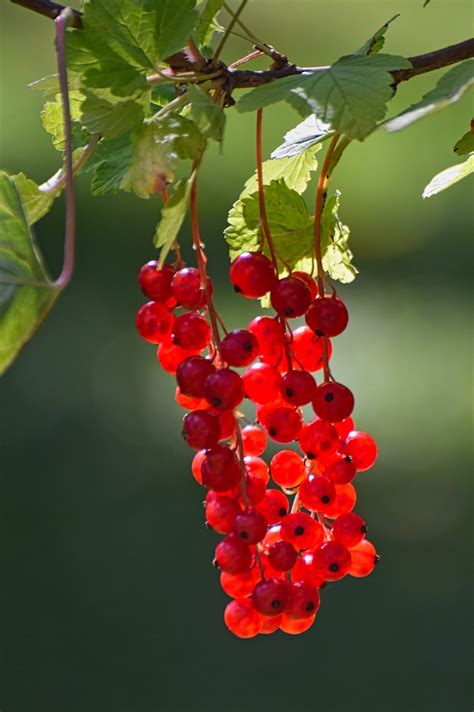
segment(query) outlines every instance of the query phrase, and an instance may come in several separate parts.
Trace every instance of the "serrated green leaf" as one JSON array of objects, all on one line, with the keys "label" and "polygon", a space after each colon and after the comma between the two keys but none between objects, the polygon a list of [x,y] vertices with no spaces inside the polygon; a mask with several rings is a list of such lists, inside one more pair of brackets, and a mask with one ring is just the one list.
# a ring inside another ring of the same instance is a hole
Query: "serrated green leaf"
[{"label": "serrated green leaf", "polygon": [[156,69],[160,61],[182,49],[198,23],[198,15],[195,9],[196,0],[127,0],[86,0],[82,17],[83,29],[67,32],[68,67],[74,72],[84,73],[84,84],[90,88],[109,87],[117,96],[132,96],[134,92],[146,90],[146,74]]},{"label": "serrated green leaf", "polygon": [[225,124],[225,114],[222,108],[213,101],[207,92],[194,85],[190,85],[187,92],[191,101],[191,115],[195,123],[204,137],[213,139],[219,142],[223,140]]},{"label": "serrated green leaf", "polygon": [[[316,153],[320,150],[321,144],[315,144],[304,151],[286,158],[272,159],[265,161],[262,165],[263,181],[264,185],[268,184],[273,180],[279,180],[283,178],[288,188],[294,190],[300,194],[304,192],[308,183],[311,178],[311,173],[317,170],[318,165],[316,157]],[[256,191],[258,187],[257,175],[256,171],[245,183],[240,199]]]},{"label": "serrated green leaf", "polygon": [[197,6],[200,13],[199,21],[194,36],[195,39],[198,44],[209,45],[212,40],[212,37],[215,31],[222,29],[217,22],[216,18],[225,0],[204,0]]},{"label": "serrated green leaf", "polygon": [[[52,136],[52,142],[54,147],[59,151],[63,151],[65,147],[65,143],[64,124],[61,94],[56,94],[54,103],[50,101],[46,102],[41,113],[41,118],[44,129]],[[80,124],[81,106],[83,95],[78,91],[71,91],[69,94],[69,100],[72,123],[72,137],[73,149],[85,144],[88,139],[88,134]]]},{"label": "serrated green leaf", "polygon": [[153,242],[156,248],[161,248],[160,259],[160,266],[163,264],[178,235],[186,214],[188,205],[190,192],[192,183],[190,179],[183,178],[178,181],[172,194],[167,204],[162,207],[161,214],[161,218],[156,230]]},{"label": "serrated green leaf", "polygon": [[340,219],[338,214],[340,206],[340,193],[338,190],[335,195],[329,197],[326,202],[323,213],[321,223],[321,243],[322,261],[324,269],[332,279],[340,281],[342,283],[348,283],[353,281],[358,271],[352,263],[352,253],[348,247],[348,242],[350,231],[348,226],[344,225]]},{"label": "serrated green leaf", "polygon": [[27,341],[31,338],[48,312],[59,293],[58,289],[51,286],[40,256],[26,221],[20,197],[13,180],[5,173],[1,171],[0,176],[0,373],[4,372]]},{"label": "serrated green leaf", "polygon": [[133,147],[131,139],[129,135],[123,135],[120,138],[101,142],[92,158],[81,172],[86,173],[93,173],[91,185],[91,191],[93,195],[101,195],[118,192],[121,188],[121,184],[126,174],[133,155]]},{"label": "serrated green leaf", "polygon": [[271,158],[276,159],[280,159],[294,156],[306,150],[315,144],[323,141],[334,133],[330,125],[321,121],[314,115],[310,115],[294,128],[286,133],[284,137],[284,142],[272,152]]},{"label": "serrated green leaf", "polygon": [[353,53],[357,55],[370,55],[379,53],[383,49],[385,42],[385,35],[391,23],[395,21],[401,14],[396,14],[376,31],[368,41],[360,48]]},{"label": "serrated green leaf", "polygon": [[471,154],[464,162],[450,167],[437,174],[424,189],[422,198],[428,198],[448,188],[474,172],[474,154]]},{"label": "serrated green leaf", "polygon": [[24,212],[29,226],[31,226],[49,212],[52,205],[57,194],[52,194],[41,190],[37,184],[23,173],[20,173],[11,177],[20,196]]},{"label": "serrated green leaf", "polygon": [[[57,94],[60,94],[60,89],[58,75],[59,74],[55,73],[36,80],[28,84],[28,87],[35,91],[41,92],[45,98],[55,98]],[[75,74],[71,74],[68,78],[69,91],[81,90],[81,80],[80,75]]]},{"label": "serrated green leaf", "polygon": [[374,129],[378,121],[382,119],[386,110],[386,103],[392,96],[392,77],[389,71],[410,67],[409,61],[402,57],[380,54],[367,56],[349,55],[340,59],[329,69],[286,78],[272,84],[261,86],[249,92],[236,104],[239,111],[250,111],[283,99],[287,101],[300,113],[304,116],[314,113],[320,120],[330,124],[338,133],[345,133],[349,138],[362,140]]},{"label": "serrated green leaf", "polygon": [[423,96],[421,100],[394,118],[388,120],[385,124],[386,130],[391,132],[403,129],[416,121],[440,110],[458,101],[463,95],[474,83],[474,59],[469,59],[455,66],[442,76],[435,87]]},{"label": "serrated green leaf", "polygon": [[142,123],[144,119],[144,110],[142,105],[134,101],[129,100],[114,102],[91,92],[87,92],[84,100],[81,105],[81,120],[83,125],[88,129],[90,133],[99,133],[105,138],[111,139],[116,138],[123,133],[132,131]]},{"label": "serrated green leaf", "polygon": [[[456,143],[453,149],[456,154],[460,156],[462,155],[466,155],[474,151],[474,133],[472,129],[471,129],[462,136]],[[474,120],[473,123],[474,126]]]}]

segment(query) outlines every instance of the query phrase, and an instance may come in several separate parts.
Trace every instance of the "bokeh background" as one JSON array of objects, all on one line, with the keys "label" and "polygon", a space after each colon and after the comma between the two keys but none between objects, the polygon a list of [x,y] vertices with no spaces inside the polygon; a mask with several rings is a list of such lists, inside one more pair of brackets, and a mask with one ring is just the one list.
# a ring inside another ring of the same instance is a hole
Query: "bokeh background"
[{"label": "bokeh background", "polygon": [[[469,655],[470,639],[469,561],[472,551],[469,525],[470,413],[469,289],[472,187],[469,180],[425,202],[421,190],[435,173],[458,160],[451,149],[472,118],[472,98],[467,96],[455,106],[394,135],[379,131],[363,144],[353,145],[335,174],[334,185],[342,191],[342,217],[352,227],[352,245],[361,274],[353,285],[342,290],[351,312],[350,328],[335,343],[334,372],[356,392],[358,426],[374,434],[380,445],[381,456],[374,470],[359,476],[359,510],[366,518],[383,560],[370,579],[345,581],[324,591],[318,622],[308,634],[295,638],[281,634],[240,642],[226,631],[221,616],[227,601],[210,562],[217,537],[203,527],[202,493],[190,475],[191,452],[179,440],[181,413],[173,400],[174,384],[157,366],[153,347],[140,342],[134,330],[134,311],[143,302],[136,286],[136,269],[153,255],[151,239],[160,204],[125,195],[91,199],[86,178],[79,181],[78,259],[75,279],[37,335],[0,382],[0,703],[1,712],[229,712],[271,711],[437,712],[470,710]],[[472,4],[461,0],[435,0],[424,10],[421,0],[315,1],[253,0],[245,16],[253,31],[302,64],[327,64],[355,48],[397,11],[402,14],[390,30],[386,51],[413,55],[465,39],[472,28]],[[0,4],[1,48],[1,166],[44,180],[58,168],[58,158],[40,124],[41,98],[26,83],[54,71],[53,24],[3,0]],[[200,184],[203,229],[220,308],[230,326],[245,325],[259,306],[233,296],[226,278],[227,254],[222,234],[228,209],[254,167],[253,117],[229,111],[224,151],[211,150]],[[63,206],[60,200],[37,228],[37,235],[55,275],[61,261]],[[279,105],[265,112],[267,154],[299,119],[289,108]],[[437,72],[402,85],[390,107],[393,114],[435,84]],[[229,60],[245,53],[246,45],[233,39],[225,56]],[[189,227],[183,229],[183,242],[189,243]]]}]

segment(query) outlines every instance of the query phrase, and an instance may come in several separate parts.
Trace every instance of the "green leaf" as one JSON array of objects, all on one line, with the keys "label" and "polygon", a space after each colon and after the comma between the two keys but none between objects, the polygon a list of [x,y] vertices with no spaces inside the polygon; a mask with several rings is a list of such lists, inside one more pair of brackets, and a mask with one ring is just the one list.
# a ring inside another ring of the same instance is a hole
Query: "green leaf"
[{"label": "green leaf", "polygon": [[203,136],[207,138],[211,138],[219,142],[223,140],[225,121],[225,114],[222,108],[212,101],[208,93],[194,85],[190,85],[187,92],[191,101],[191,114],[194,121]]},{"label": "green leaf", "polygon": [[474,172],[474,154],[471,154],[463,163],[452,166],[446,169],[435,176],[425,188],[423,192],[423,198],[428,198],[448,188]]},{"label": "green leaf", "polygon": [[[318,165],[315,155],[321,149],[321,144],[314,144],[304,151],[288,157],[268,160],[262,163],[263,181],[264,185],[268,184],[273,180],[277,180],[284,179],[287,187],[301,194],[304,192],[308,183],[311,178],[311,173],[317,170]],[[258,187],[257,176],[256,171],[246,182],[243,190],[240,196],[240,199],[256,191]]]},{"label": "green leaf", "polygon": [[[474,151],[474,133],[472,129],[471,129],[462,136],[456,143],[453,150],[459,156],[468,154]],[[474,127],[474,120],[473,125]]]},{"label": "green leaf", "polygon": [[[289,189],[284,180],[272,180],[264,189],[267,215],[271,234],[279,261],[279,266],[282,272],[286,269],[285,264],[292,267],[303,257],[312,251],[312,228],[313,220],[302,197],[296,191]],[[258,194],[254,193],[243,199],[239,199],[230,210],[228,218],[229,225],[225,231],[225,237],[230,247],[230,256],[232,260],[244,251],[261,249],[269,256],[268,246],[264,242],[260,226]]]},{"label": "green leaf", "polygon": [[182,49],[192,33],[198,21],[198,15],[195,9],[196,0],[123,0],[85,0],[83,17],[83,29],[67,32],[68,66],[73,72],[84,73],[84,84],[91,88],[109,87],[117,96],[131,96],[134,92],[147,90],[146,75],[157,68],[158,64],[174,53]]},{"label": "green leaf", "polygon": [[391,87],[393,80],[390,71],[411,66],[406,58],[389,55],[379,54],[367,56],[351,55],[341,58],[329,69],[286,78],[272,84],[261,86],[249,92],[238,102],[237,107],[240,111],[252,111],[285,98],[303,116],[313,113],[322,121],[330,124],[338,133],[345,133],[348,137],[361,140],[373,130],[386,111],[386,103],[391,97],[393,92]]},{"label": "green leaf", "polygon": [[340,206],[340,192],[337,190],[336,194],[328,198],[325,205],[321,222],[321,246],[323,267],[332,279],[340,281],[342,283],[348,283],[353,281],[358,271],[351,262],[353,255],[348,246],[348,242],[350,231],[348,227],[341,222],[338,214]]},{"label": "green leaf", "polygon": [[198,7],[200,11],[200,17],[194,36],[195,39],[198,44],[209,45],[212,39],[213,33],[221,28],[215,19],[223,5],[224,0],[204,0]]},{"label": "green leaf", "polygon": [[115,138],[126,132],[129,132],[139,125],[143,123],[144,117],[144,111],[143,106],[136,102],[131,100],[118,101],[110,101],[105,98],[91,92],[87,92],[84,100],[81,105],[81,120],[84,126],[88,129],[90,133],[99,133],[105,138]]},{"label": "green leaf", "polygon": [[59,293],[50,283],[41,259],[26,221],[20,197],[13,180],[5,173],[1,171],[0,176],[0,373],[3,373],[15,358],[22,347],[33,335],[48,312]]},{"label": "green leaf", "polygon": [[57,194],[53,194],[40,190],[39,186],[31,179],[29,179],[24,173],[20,173],[11,177],[20,196],[24,212],[29,226],[31,226],[49,212],[52,205]]},{"label": "green leaf", "polygon": [[469,59],[455,66],[441,77],[434,89],[425,94],[421,100],[394,118],[388,120],[385,124],[386,130],[391,132],[403,129],[416,121],[440,110],[458,101],[463,95],[474,83],[474,59]]},{"label": "green leaf", "polygon": [[334,133],[330,125],[320,121],[315,115],[310,115],[294,128],[286,133],[284,137],[284,142],[272,152],[271,158],[276,159],[280,159],[294,156],[306,150],[315,144],[323,141]]},{"label": "green leaf", "polygon": [[379,53],[383,48],[385,44],[385,35],[391,23],[398,18],[401,14],[396,14],[376,31],[368,41],[353,54],[360,55],[370,55]]},{"label": "green leaf", "polygon": [[129,135],[124,135],[117,139],[109,140],[100,143],[95,153],[83,170],[83,173],[93,173],[91,185],[91,191],[93,195],[101,195],[118,192],[121,188],[121,184],[126,174],[133,155],[133,146]]},{"label": "green leaf", "polygon": [[[45,130],[51,134],[53,146],[59,151],[64,151],[65,145],[64,123],[61,94],[56,94],[54,102],[46,102],[41,113],[41,119]],[[71,91],[69,95],[69,100],[72,123],[72,136],[74,149],[86,143],[88,139],[88,134],[83,128],[80,123],[81,107],[83,96],[80,91]]]},{"label": "green leaf", "polygon": [[156,230],[153,242],[156,248],[161,248],[160,259],[160,267],[164,262],[169,252],[178,235],[186,214],[188,205],[191,186],[191,179],[182,178],[176,184],[174,191],[167,204],[163,206],[161,213],[161,218]]}]

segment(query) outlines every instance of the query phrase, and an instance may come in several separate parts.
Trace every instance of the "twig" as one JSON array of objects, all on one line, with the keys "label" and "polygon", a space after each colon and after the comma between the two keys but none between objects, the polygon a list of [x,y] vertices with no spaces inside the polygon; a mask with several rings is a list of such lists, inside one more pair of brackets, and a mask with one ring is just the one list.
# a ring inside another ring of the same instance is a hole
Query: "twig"
[{"label": "twig", "polygon": [[[11,0],[12,3],[19,5],[54,20],[58,17],[65,8],[66,7],[58,3],[47,0]],[[83,27],[80,11],[71,9],[72,17],[71,21],[69,25],[78,29],[82,29]]]},{"label": "twig", "polygon": [[228,39],[230,33],[235,25],[238,21],[240,15],[244,9],[248,1],[249,0],[242,0],[237,10],[233,15],[231,21],[225,31],[223,36],[220,41],[214,53],[212,61],[216,64],[225,45]]}]

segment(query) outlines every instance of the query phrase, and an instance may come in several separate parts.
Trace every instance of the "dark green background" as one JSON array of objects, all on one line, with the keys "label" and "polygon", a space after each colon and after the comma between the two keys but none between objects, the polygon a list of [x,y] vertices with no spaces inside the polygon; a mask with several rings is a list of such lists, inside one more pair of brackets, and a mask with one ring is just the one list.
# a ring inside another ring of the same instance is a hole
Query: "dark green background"
[{"label": "dark green background", "polygon": [[[375,434],[382,453],[375,469],[359,477],[359,510],[366,518],[383,560],[372,578],[346,581],[324,590],[321,610],[312,632],[295,638],[279,634],[250,641],[237,640],[224,629],[222,614],[226,601],[210,563],[217,538],[203,527],[201,492],[188,472],[192,453],[179,441],[180,413],[173,400],[173,380],[159,372],[153,348],[140,342],[134,332],[134,313],[142,300],[135,283],[138,266],[153,255],[151,238],[160,203],[126,196],[90,199],[86,180],[79,181],[78,261],[74,280],[41,330],[0,383],[0,709],[4,712],[237,712],[267,711],[458,712],[471,709],[469,677],[470,607],[467,578],[471,553],[469,515],[469,289],[472,184],[468,181],[426,202],[420,192],[435,173],[458,160],[451,148],[468,127],[473,102],[466,96],[459,104],[398,134],[375,133],[365,144],[352,145],[333,182],[343,192],[342,217],[351,225],[359,279],[343,291],[351,313],[351,327],[335,343],[334,372],[356,392],[358,426]],[[403,14],[390,31],[387,51],[413,55],[466,38],[472,22],[471,2],[435,0],[424,10],[422,0],[327,2],[254,0],[245,16],[254,31],[302,64],[325,64],[361,45],[370,33],[397,11]],[[1,0],[1,165],[44,181],[60,162],[39,122],[40,96],[26,88],[28,82],[54,70],[52,23]],[[230,112],[223,156],[216,149],[206,162],[201,183],[202,224],[220,309],[231,326],[244,325],[259,305],[234,298],[226,279],[227,254],[222,236],[227,211],[253,167],[253,117]],[[63,208],[60,200],[36,233],[56,274],[61,260]],[[279,105],[265,113],[267,153],[299,118]],[[435,83],[436,73],[401,86],[390,111],[399,110]],[[229,44],[228,60],[244,53],[247,48],[238,39]]]}]

